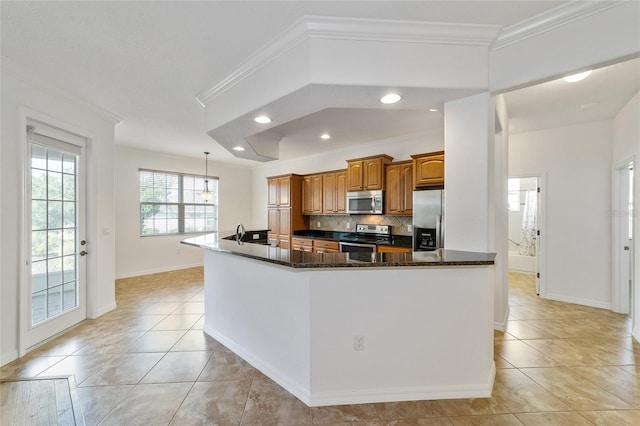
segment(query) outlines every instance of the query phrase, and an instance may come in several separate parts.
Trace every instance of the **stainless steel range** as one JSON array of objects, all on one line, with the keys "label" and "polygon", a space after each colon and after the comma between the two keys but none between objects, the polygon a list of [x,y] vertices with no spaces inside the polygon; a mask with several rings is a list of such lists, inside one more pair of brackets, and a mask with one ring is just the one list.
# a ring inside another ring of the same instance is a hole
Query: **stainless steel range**
[{"label": "stainless steel range", "polygon": [[391,226],[387,225],[380,225],[358,224],[357,223],[355,232],[343,236],[340,241],[340,252],[359,252],[372,253],[377,251],[376,246],[378,244],[388,244],[391,237]]}]

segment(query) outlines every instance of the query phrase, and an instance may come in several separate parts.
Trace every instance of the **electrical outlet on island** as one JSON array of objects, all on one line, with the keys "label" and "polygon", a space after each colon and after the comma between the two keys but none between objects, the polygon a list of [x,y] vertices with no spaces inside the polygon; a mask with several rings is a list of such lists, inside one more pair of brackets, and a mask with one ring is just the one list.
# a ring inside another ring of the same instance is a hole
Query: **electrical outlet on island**
[{"label": "electrical outlet on island", "polygon": [[365,336],[361,335],[355,335],[354,338],[354,350],[357,351],[364,351],[365,347],[365,341],[364,343]]}]

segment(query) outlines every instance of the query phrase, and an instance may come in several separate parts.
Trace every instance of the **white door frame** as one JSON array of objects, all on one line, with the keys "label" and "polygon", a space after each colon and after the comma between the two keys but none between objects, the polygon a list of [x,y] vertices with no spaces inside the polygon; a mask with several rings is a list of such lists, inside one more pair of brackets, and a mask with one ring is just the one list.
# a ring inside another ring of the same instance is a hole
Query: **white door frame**
[{"label": "white door frame", "polygon": [[[635,229],[635,219],[632,215],[634,237],[628,253],[624,253],[623,246],[628,245],[622,234],[627,227],[626,223],[628,208],[627,202],[628,196],[622,192],[624,191],[628,192],[628,185],[622,181],[630,164],[634,166],[634,178],[637,172],[635,165],[635,155],[624,161],[612,170],[612,205],[611,215],[612,237],[612,278],[611,307],[612,311],[620,313],[630,313],[630,289],[629,280],[635,283],[633,275],[629,273],[629,266],[634,264],[634,259],[636,234]],[[623,268],[627,269],[626,273]]]},{"label": "white door frame", "polygon": [[[19,300],[16,301],[19,307],[18,338],[18,350],[20,358],[29,351],[56,336],[50,336],[39,343],[33,344],[29,339],[27,332],[31,326],[30,314],[31,310],[30,279],[29,265],[31,256],[26,249],[29,245],[31,229],[27,229],[30,225],[30,221],[25,217],[30,208],[31,191],[27,184],[29,180],[30,169],[27,165],[30,153],[30,143],[27,136],[26,127],[29,123],[36,122],[40,128],[46,128],[47,136],[70,143],[83,146],[85,161],[83,166],[85,170],[82,185],[77,190],[84,191],[85,202],[84,225],[87,234],[78,236],[78,240],[88,238],[88,222],[86,214],[88,203],[86,188],[88,156],[86,151],[89,139],[78,132],[78,129],[64,122],[32,110],[21,108],[21,136],[20,165],[22,186],[21,190],[22,198],[20,218],[21,222],[20,279]],[[88,302],[87,297],[89,284],[87,280],[89,274],[86,266],[82,272],[85,276],[85,291],[80,295],[84,311],[83,320],[87,317]]]}]

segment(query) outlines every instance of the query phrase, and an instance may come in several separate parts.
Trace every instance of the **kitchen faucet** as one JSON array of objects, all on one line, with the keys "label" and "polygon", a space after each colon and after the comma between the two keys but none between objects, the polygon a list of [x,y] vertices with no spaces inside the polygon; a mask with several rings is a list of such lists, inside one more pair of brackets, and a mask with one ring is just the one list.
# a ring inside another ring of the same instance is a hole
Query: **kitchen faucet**
[{"label": "kitchen faucet", "polygon": [[243,224],[239,224],[236,229],[236,240],[239,245],[243,244],[242,243],[242,239],[245,235],[245,228]]}]

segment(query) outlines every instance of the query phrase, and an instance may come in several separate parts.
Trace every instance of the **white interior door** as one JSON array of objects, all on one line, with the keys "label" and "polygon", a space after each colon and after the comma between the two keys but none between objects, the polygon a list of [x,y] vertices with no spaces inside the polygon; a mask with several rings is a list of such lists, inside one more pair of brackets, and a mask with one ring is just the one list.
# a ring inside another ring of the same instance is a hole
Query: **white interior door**
[{"label": "white interior door", "polygon": [[86,308],[85,257],[86,253],[85,230],[85,171],[84,146],[75,140],[71,143],[39,134],[37,127],[28,126],[28,152],[26,170],[25,224],[26,270],[21,302],[22,334],[21,350],[24,351],[74,325],[86,318]]}]

